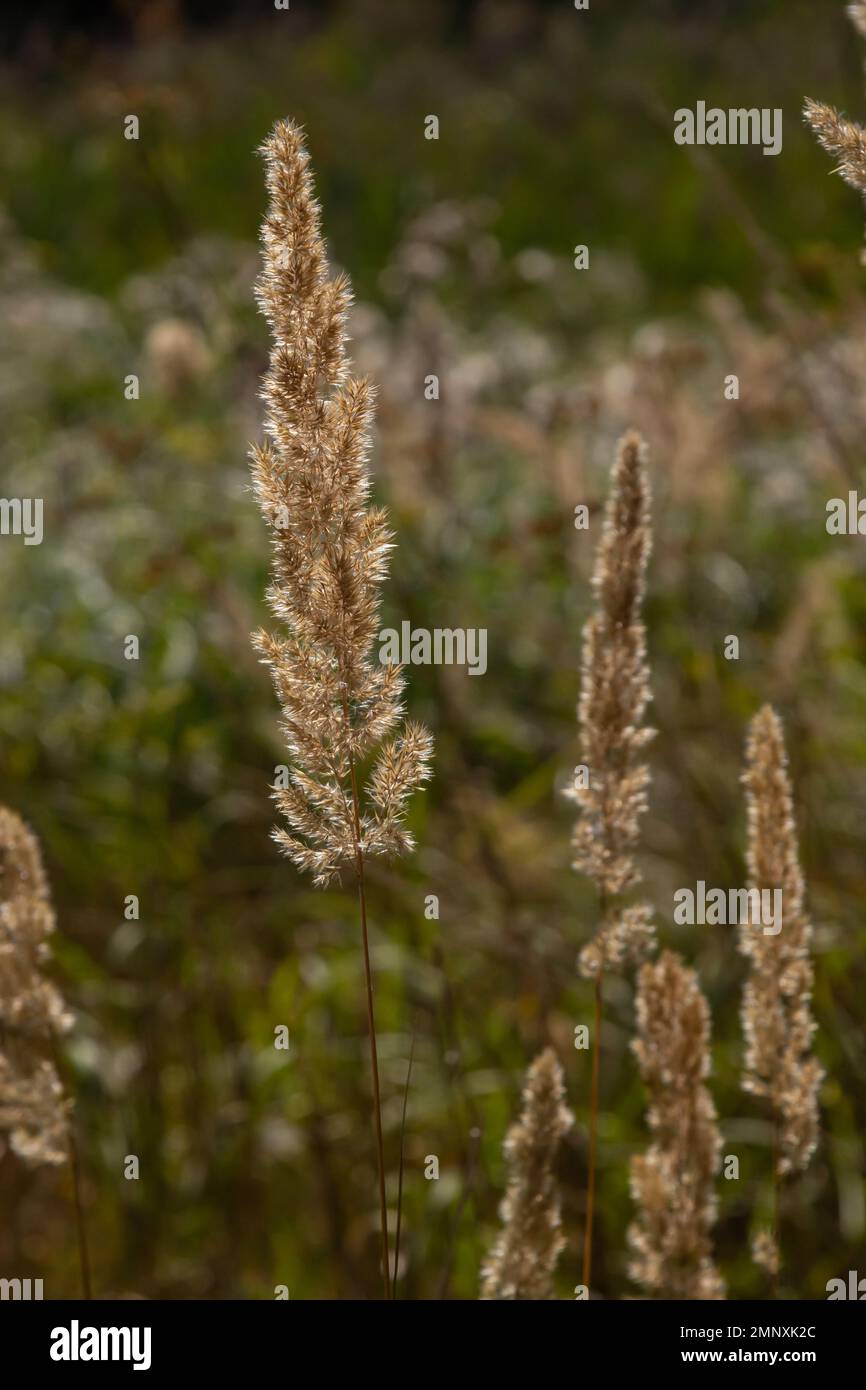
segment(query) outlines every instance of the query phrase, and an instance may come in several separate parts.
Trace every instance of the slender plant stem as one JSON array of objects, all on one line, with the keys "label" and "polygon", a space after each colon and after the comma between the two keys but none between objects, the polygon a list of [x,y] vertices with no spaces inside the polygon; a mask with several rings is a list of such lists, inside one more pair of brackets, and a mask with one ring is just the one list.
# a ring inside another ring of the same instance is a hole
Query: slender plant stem
[{"label": "slender plant stem", "polygon": [[592,1265],[592,1250],[597,1148],[602,1010],[603,983],[604,971],[601,967],[595,983],[593,1055],[591,1082],[590,1115],[590,1134],[587,1189],[586,1218],[583,1253],[583,1268],[582,1281],[589,1294]]},{"label": "slender plant stem", "polygon": [[374,1097],[374,1112],[377,1152],[382,1250],[382,1266],[384,1297],[387,1302],[391,1299],[388,1223],[385,1183],[385,1169],[377,1043],[374,1013],[373,984],[370,958],[367,919],[363,851],[361,847],[359,801],[354,762],[350,766],[353,809],[356,867],[361,923],[365,976],[365,987],[372,1076]]},{"label": "slender plant stem", "polygon": [[399,1261],[402,1215],[403,1181],[404,1177],[404,1150],[405,1128],[408,1098],[413,1063],[415,1039],[413,1034],[411,1043],[403,1101],[400,1137],[400,1151],[395,1249],[393,1272],[392,1299],[397,1300],[397,1282]]},{"label": "slender plant stem", "polygon": [[772,1163],[772,1237],[776,1258],[776,1266],[771,1277],[772,1297],[778,1299],[779,1279],[781,1268],[780,1221],[780,1210],[781,1188],[779,1169],[780,1143],[780,1127],[778,1115],[774,1115],[773,1128]]}]

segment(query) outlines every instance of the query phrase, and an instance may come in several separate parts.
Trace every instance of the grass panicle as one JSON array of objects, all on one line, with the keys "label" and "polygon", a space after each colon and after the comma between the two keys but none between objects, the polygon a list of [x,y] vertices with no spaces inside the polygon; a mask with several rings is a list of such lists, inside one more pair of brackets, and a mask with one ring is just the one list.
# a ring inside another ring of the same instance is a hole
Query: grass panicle
[{"label": "grass panicle", "polygon": [[[592,584],[596,607],[583,629],[581,689],[578,711],[582,765],[588,770],[588,785],[575,784],[566,794],[578,807],[573,841],[575,869],[590,876],[604,899],[622,894],[641,880],[634,858],[641,816],[646,813],[649,771],[642,754],[653,733],[643,722],[650,695],[645,632],[641,611],[647,565],[651,549],[650,492],[646,468],[646,450],[637,434],[629,433],[620,441],[612,473],[601,538],[597,549]],[[603,930],[586,959],[584,973],[591,976],[608,964],[620,963],[628,933]]]},{"label": "grass panicle", "polygon": [[582,765],[567,796],[577,804],[577,817],[573,835],[574,869],[589,876],[598,891],[600,910],[597,931],[578,957],[581,974],[595,982],[589,1145],[583,1267],[583,1281],[588,1290],[591,1281],[603,1008],[604,970],[644,959],[655,947],[655,934],[651,909],[645,904],[623,904],[615,901],[641,881],[634,855],[641,819],[646,811],[650,775],[643,753],[654,732],[644,725],[644,715],[651,696],[642,609],[646,572],[652,545],[650,488],[646,465],[646,449],[638,433],[631,431],[622,438],[617,448],[592,581],[595,609],[583,628],[581,686],[578,713]]},{"label": "grass panicle", "polygon": [[710,1300],[724,1298],[724,1285],[713,1259],[712,1230],[716,1214],[715,1182],[721,1163],[721,1142],[715,1108],[705,1082],[710,1072],[710,1014],[696,975],[674,952],[666,951],[655,961],[641,966],[637,996],[637,1035],[632,1045],[649,1098],[648,1122],[653,1138],[646,1152],[631,1159],[631,1187],[638,1214],[628,1233],[632,1257],[629,1274],[651,1297]]},{"label": "grass panicle", "polygon": [[858,124],[844,117],[831,105],[807,98],[804,105],[804,115],[822,147],[838,161],[836,171],[851,186],[866,197],[866,131]]},{"label": "grass panicle", "polygon": [[507,1133],[504,1149],[509,1175],[501,1210],[503,1229],[482,1271],[482,1300],[548,1300],[553,1298],[553,1275],[563,1244],[559,1199],[554,1167],[559,1144],[573,1122],[564,1102],[565,1094],[562,1069],[553,1051],[548,1048],[538,1055],[529,1068],[523,1092],[521,1117]]},{"label": "grass panicle", "polygon": [[743,989],[741,1017],[745,1045],[743,1089],[766,1100],[772,1116],[772,1228],[760,1231],[753,1244],[753,1259],[775,1280],[781,1270],[780,1215],[782,1183],[788,1176],[805,1170],[817,1146],[820,1132],[819,1095],[824,1072],[811,1051],[815,1025],[811,1005],[814,975],[811,957],[812,930],[807,913],[782,724],[769,704],[756,713],[749,729],[744,775],[748,822],[747,862],[751,889],[781,890],[782,926],[776,935],[744,922],[739,929],[739,948],[750,964]]},{"label": "grass panicle", "polygon": [[742,998],[742,1024],[745,1041],[743,1089],[769,1101],[778,1124],[777,1172],[782,1176],[805,1170],[819,1141],[818,1099],[823,1072],[811,1049],[815,1026],[811,1004],[814,974],[811,957],[812,930],[805,907],[805,886],[800,864],[782,724],[772,707],[766,705],[753,717],[748,738],[744,776],[748,816],[748,865],[750,888],[782,890],[782,925],[777,935],[746,923],[739,928],[739,948],[750,964]]},{"label": "grass panicle", "polygon": [[[832,105],[806,98],[802,114],[823,148],[838,161],[836,172],[852,187],[866,197],[866,130],[837,111]],[[860,36],[866,38],[866,3],[862,0],[856,0],[846,7],[848,17]]]},{"label": "grass panicle", "polygon": [[[254,488],[272,535],[272,575],[267,597],[281,632],[255,634],[254,645],[273,674],[291,763],[288,787],[274,787],[274,798],[288,825],[273,832],[282,852],[324,886],[346,866],[356,867],[359,848],[365,858],[412,849],[412,839],[404,823],[407,798],[428,776],[432,739],[420,725],[403,722],[401,668],[379,662],[373,648],[379,625],[380,594],[393,542],[385,511],[369,504],[370,479],[367,465],[375,393],[368,382],[350,377],[346,348],[346,318],[352,295],[345,276],[330,278],[319,210],[301,130],[290,121],[281,121],[263,146],[270,206],[262,228],[263,264],[256,296],[273,334],[270,364],[263,383],[266,439],[252,449]],[[353,796],[355,773],[377,751],[365,788]]]},{"label": "grass panicle", "polygon": [[38,841],[17,814],[0,806],[0,1131],[7,1132],[12,1150],[30,1166],[63,1164],[69,1157],[69,1106],[53,1055],[55,1040],[70,1029],[72,1020],[55,985],[43,973],[49,957],[49,941],[56,924]]}]

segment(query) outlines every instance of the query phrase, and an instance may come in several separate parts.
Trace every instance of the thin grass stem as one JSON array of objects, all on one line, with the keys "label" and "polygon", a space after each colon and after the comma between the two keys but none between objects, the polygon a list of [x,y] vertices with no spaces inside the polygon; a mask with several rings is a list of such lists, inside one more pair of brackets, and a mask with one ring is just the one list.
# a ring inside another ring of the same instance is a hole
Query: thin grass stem
[{"label": "thin grass stem", "polygon": [[368,933],[363,851],[361,846],[359,804],[356,773],[353,762],[350,767],[355,835],[356,867],[365,976],[365,990],[374,1102],[374,1118],[377,1154],[384,1298],[388,1302],[391,1297],[388,1223],[385,1181],[385,1167],[377,1039],[375,1021],[373,983]]},{"label": "thin grass stem", "polygon": [[405,1131],[408,1097],[413,1063],[415,1039],[413,1034],[410,1047],[410,1053],[404,1090],[401,1122],[397,1212],[393,1274],[392,1296],[395,1301],[397,1297],[397,1280],[398,1276],[402,1217],[403,1182],[404,1178],[404,1147]]}]

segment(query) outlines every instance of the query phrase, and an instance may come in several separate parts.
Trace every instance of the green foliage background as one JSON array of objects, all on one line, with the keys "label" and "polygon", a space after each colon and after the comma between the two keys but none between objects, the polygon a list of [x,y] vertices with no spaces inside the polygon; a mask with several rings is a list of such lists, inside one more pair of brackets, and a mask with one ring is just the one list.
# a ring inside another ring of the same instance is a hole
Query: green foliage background
[{"label": "green foliage background", "polygon": [[[474,1298],[504,1181],[501,1146],[529,1059],[550,1040],[564,1063],[576,1125],[561,1157],[565,1235],[560,1296],[577,1283],[585,1176],[589,1055],[572,1047],[574,1026],[590,1020],[591,992],[574,967],[597,914],[590,887],[569,870],[569,810],[557,794],[575,761],[579,642],[606,475],[617,433],[635,421],[651,443],[657,527],[647,612],[654,689],[653,800],[643,862],[662,937],[697,966],[714,1014],[714,1094],[741,1179],[720,1184],[718,1252],[733,1298],[768,1294],[747,1242],[767,1203],[767,1117],[739,1091],[741,961],[728,928],[673,928],[675,887],[743,883],[742,742],[750,713],[772,698],[786,721],[816,936],[818,1051],[826,1068],[823,1148],[785,1197],[783,1297],[814,1297],[864,1259],[866,700],[862,539],[826,536],[824,503],[860,481],[866,370],[859,209],[799,122],[803,94],[862,110],[861,52],[839,6],[806,4],[596,6],[481,4],[462,25],[453,6],[356,3],[278,13],[264,2],[213,28],[185,29],[167,6],[141,5],[134,40],[116,46],[81,38],[26,52],[0,83],[2,494],[45,498],[44,544],[0,543],[0,793],[40,834],[58,908],[57,971],[78,1021],[68,1048],[97,1291],[153,1297],[269,1298],[284,1283],[294,1298],[376,1297],[376,1198],[359,937],[353,889],[316,892],[275,853],[267,788],[282,757],[273,692],[247,641],[264,616],[267,540],[247,484],[245,448],[260,430],[257,387],[268,345],[251,296],[264,191],[255,148],[278,115],[306,124],[332,253],[356,285],[358,359],[382,387],[376,478],[399,539],[382,625],[487,627],[491,665],[482,679],[442,667],[410,670],[409,709],[436,733],[436,780],[412,810],[418,855],[372,872],[372,908],[391,1204],[396,1200],[401,1105],[411,1038],[416,1041],[406,1137],[402,1298]],[[646,1142],[642,1094],[630,1054],[632,985],[611,979],[604,1043],[598,1291],[627,1297],[628,1158]],[[26,1172],[8,1152],[0,1157],[0,1272],[44,1277],[48,1297],[77,1293],[77,1255],[67,1173]],[[675,147],[672,111],[696,103],[783,108],[784,153]],[[572,269],[574,244],[590,245],[590,271]],[[278,1023],[291,1029],[289,1058],[271,1044]],[[422,396],[428,371],[443,381],[438,404]],[[589,533],[571,525],[580,501],[592,506]],[[123,1180],[124,1155],[140,1156],[140,1181]],[[722,659],[726,634],[740,635],[740,661]],[[127,113],[140,116],[141,140],[123,140]],[[741,400],[722,398],[729,372],[740,374]],[[141,400],[124,400],[126,374],[140,375]],[[439,142],[422,138],[427,113],[440,117]],[[142,640],[137,664],[122,655],[127,633]],[[128,894],[140,897],[140,921],[123,919]],[[424,919],[426,895],[439,895],[440,920]],[[429,1154],[439,1157],[439,1182],[422,1176]]]}]

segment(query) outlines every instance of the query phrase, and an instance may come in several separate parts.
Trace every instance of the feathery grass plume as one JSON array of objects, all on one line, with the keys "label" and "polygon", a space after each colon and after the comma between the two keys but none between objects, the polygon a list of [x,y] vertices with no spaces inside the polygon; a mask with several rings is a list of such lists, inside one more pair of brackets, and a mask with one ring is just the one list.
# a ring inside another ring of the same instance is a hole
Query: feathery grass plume
[{"label": "feathery grass plume", "polygon": [[715,1178],[720,1168],[721,1144],[715,1108],[705,1083],[710,1071],[710,1015],[696,975],[674,952],[665,951],[657,961],[645,963],[640,970],[637,998],[637,1036],[632,1044],[649,1098],[648,1124],[654,1138],[646,1152],[631,1159],[631,1189],[639,1212],[627,1235],[632,1253],[629,1275],[653,1297],[708,1300],[725,1298],[724,1284],[713,1260],[711,1232],[716,1216]]},{"label": "feathery grass plume", "polygon": [[831,105],[806,98],[804,106],[804,116],[823,148],[839,161],[836,170],[848,184],[866,196],[866,130],[843,116]]},{"label": "feathery grass plume", "polygon": [[39,847],[34,835],[14,812],[0,806],[0,1131],[8,1132],[11,1149],[29,1165],[62,1164],[69,1156],[69,1104],[51,1055],[55,1039],[70,1028],[72,1021],[56,988],[42,973],[49,956],[48,941],[56,925]]},{"label": "feathery grass plume", "polygon": [[782,725],[774,710],[767,704],[754,716],[749,731],[743,780],[747,802],[749,887],[782,890],[782,930],[776,935],[765,934],[759,927],[740,925],[739,949],[749,960],[749,973],[743,990],[742,1023],[746,1046],[743,1085],[745,1090],[766,1099],[772,1108],[775,1126],[774,1178],[805,1170],[817,1145],[819,1134],[818,1095],[824,1072],[811,1052],[815,1024],[811,1010],[813,972],[810,951],[812,933],[805,906],[805,886],[801,870]]},{"label": "feathery grass plume", "polygon": [[[836,171],[850,185],[866,197],[866,130],[858,124],[847,119],[831,105],[806,98],[803,110],[805,120],[811,127],[822,147],[839,161]],[[866,3],[862,0],[857,0],[847,6],[848,17],[861,36],[866,37]]]},{"label": "feathery grass plume", "polygon": [[604,970],[644,958],[654,949],[655,935],[650,907],[613,905],[609,902],[638,884],[641,876],[634,859],[641,817],[647,809],[648,768],[641,756],[654,731],[642,724],[651,697],[642,610],[646,570],[651,549],[650,496],[645,447],[637,432],[628,432],[620,441],[614,463],[602,532],[596,554],[592,585],[597,607],[583,628],[581,687],[578,709],[582,762],[588,773],[588,785],[575,784],[565,794],[577,803],[573,867],[593,879],[599,895],[600,921],[593,939],[582,949],[578,962],[581,975],[595,980],[594,1020],[587,1190],[582,1282],[589,1289],[591,1280]]},{"label": "feathery grass plume", "polygon": [[507,1133],[504,1149],[510,1175],[501,1209],[503,1229],[482,1271],[481,1300],[548,1300],[553,1298],[553,1274],[564,1243],[561,1233],[560,1206],[554,1168],[559,1143],[573,1122],[564,1102],[565,1092],[562,1068],[550,1047],[538,1055],[529,1067],[523,1092],[521,1118]]},{"label": "feathery grass plume", "polygon": [[[581,693],[578,708],[582,763],[587,767],[589,786],[569,788],[566,795],[578,805],[573,841],[575,869],[594,880],[603,903],[641,881],[634,859],[640,820],[647,808],[648,768],[640,756],[654,733],[642,723],[651,694],[641,611],[647,565],[651,549],[650,492],[646,469],[646,449],[637,433],[629,432],[618,446],[592,582],[597,607],[583,629]],[[653,944],[649,909],[640,908],[610,919],[605,911],[598,934],[581,955],[581,972],[593,978],[608,965],[619,965],[630,956],[641,958]]]},{"label": "feathery grass plume", "polygon": [[[291,860],[323,886],[358,857],[410,850],[413,842],[403,822],[406,799],[427,778],[432,741],[426,731],[414,724],[401,725],[401,668],[379,663],[372,650],[379,623],[380,588],[386,576],[392,537],[384,510],[368,505],[370,482],[367,466],[373,408],[373,387],[349,376],[345,324],[352,293],[345,277],[330,278],[317,201],[300,128],[286,120],[278,123],[263,147],[271,205],[262,228],[263,266],[256,297],[274,335],[270,364],[263,383],[266,441],[252,449],[254,486],[265,518],[273,530],[273,564],[268,603],[285,632],[277,636],[259,631],[253,642],[272,674],[283,712],[283,728],[293,762],[290,785],[273,793],[292,833],[277,828],[273,837]],[[389,734],[366,784],[366,807],[355,806],[350,786],[356,769]]]},{"label": "feathery grass plume", "polygon": [[[255,292],[273,338],[269,368],[263,380],[266,440],[251,450],[254,487],[264,516],[272,530],[272,580],[266,597],[282,633],[259,632],[252,641],[273,677],[292,766],[289,786],[274,789],[274,798],[289,827],[273,831],[280,849],[319,885],[329,884],[347,864],[354,867],[359,890],[378,1155],[385,1297],[389,1296],[387,1220],[378,1074],[364,883],[365,858],[410,850],[413,841],[405,825],[405,802],[428,777],[432,743],[426,729],[403,720],[401,668],[379,663],[372,650],[379,623],[380,588],[386,576],[392,540],[384,510],[368,505],[370,480],[367,468],[374,394],[370,383],[350,377],[345,324],[352,293],[345,277],[330,278],[319,209],[301,129],[290,121],[279,121],[262,147],[271,204],[262,227],[263,267]],[[376,755],[363,789],[358,769]]]}]

